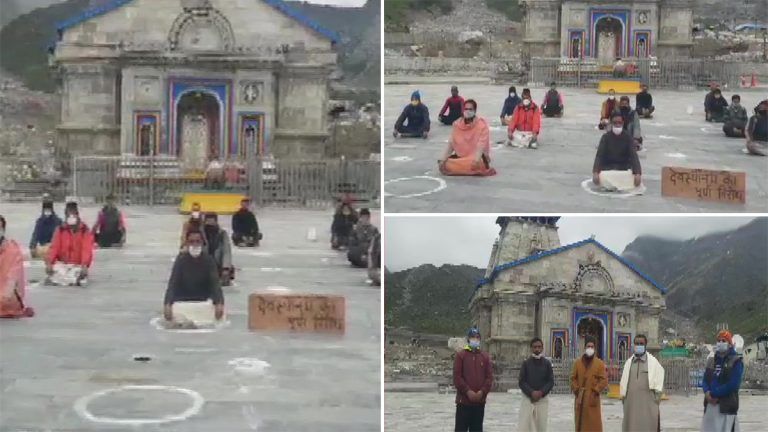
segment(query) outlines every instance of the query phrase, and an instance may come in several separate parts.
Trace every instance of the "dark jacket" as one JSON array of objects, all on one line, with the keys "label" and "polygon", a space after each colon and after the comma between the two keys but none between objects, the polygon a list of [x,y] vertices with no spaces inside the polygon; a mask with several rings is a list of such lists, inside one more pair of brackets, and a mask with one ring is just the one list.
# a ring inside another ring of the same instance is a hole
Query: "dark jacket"
[{"label": "dark jacket", "polygon": [[649,108],[653,106],[653,102],[652,95],[647,92],[641,92],[636,94],[636,100],[635,102],[636,108]]},{"label": "dark jacket", "polygon": [[747,114],[746,110],[743,106],[739,105],[731,105],[726,109],[725,114],[724,120],[727,122],[733,122],[737,126],[744,127],[747,123],[749,118]]},{"label": "dark jacket", "polygon": [[[738,395],[744,368],[742,358],[732,347],[725,357],[717,354],[708,360],[702,382],[702,391],[705,393],[709,391],[712,397],[719,399],[719,404],[720,413],[724,414],[733,415],[737,414],[739,406],[739,399]],[[705,399],[704,405],[706,410],[707,404]]]},{"label": "dark jacket", "polygon": [[407,123],[406,127],[411,130],[428,131],[430,130],[430,121],[428,108],[422,103],[415,105],[409,104],[405,107],[396,122],[395,128],[397,129],[403,127],[407,120]]},{"label": "dark jacket", "polygon": [[[453,372],[453,383],[457,391],[456,404],[465,405],[484,405],[486,401],[487,395],[491,390],[493,381],[493,373],[491,360],[488,353],[478,350],[473,350],[467,346],[462,350],[456,353]],[[482,390],[483,394],[482,400],[478,403],[470,401],[467,395],[467,390],[478,391]]]},{"label": "dark jacket", "polygon": [[554,386],[554,378],[553,369],[550,361],[543,357],[539,359],[530,357],[522,363],[519,375],[519,386],[522,392],[530,399],[533,391],[543,391],[543,397],[547,396]]},{"label": "dark jacket", "polygon": [[332,233],[337,236],[346,237],[350,236],[357,221],[357,215],[353,213],[349,215],[345,215],[341,213],[335,213],[331,229]]},{"label": "dark jacket", "polygon": [[754,115],[750,118],[747,129],[753,141],[768,141],[768,115],[762,116]]},{"label": "dark jacket", "polygon": [[37,219],[29,245],[30,249],[37,247],[39,245],[45,245],[51,243],[55,232],[58,227],[62,225],[62,221],[54,212],[52,215],[47,217],[42,215]]},{"label": "dark jacket", "polygon": [[593,166],[593,173],[597,173],[608,170],[625,170],[632,169],[633,174],[637,175],[642,174],[640,162],[633,142],[632,138],[627,131],[623,131],[620,135],[616,135],[611,131],[604,133],[601,138]]},{"label": "dark jacket", "polygon": [[233,234],[237,234],[249,236],[255,236],[259,231],[258,223],[254,213],[247,209],[240,208],[232,217],[232,226]]},{"label": "dark jacket", "polygon": [[501,117],[512,116],[517,105],[521,103],[521,98],[515,94],[515,96],[510,96],[505,99],[500,116]]},{"label": "dark jacket", "polygon": [[186,252],[181,252],[175,260],[163,303],[169,305],[179,301],[206,301],[210,298],[216,305],[225,303],[220,284],[219,272],[216,263],[212,257],[204,252],[197,259]]},{"label": "dark jacket", "polygon": [[728,103],[724,97],[716,98],[713,95],[710,99],[708,96],[708,102],[705,106],[706,111],[713,114],[718,115],[722,115],[727,107],[728,107]]}]

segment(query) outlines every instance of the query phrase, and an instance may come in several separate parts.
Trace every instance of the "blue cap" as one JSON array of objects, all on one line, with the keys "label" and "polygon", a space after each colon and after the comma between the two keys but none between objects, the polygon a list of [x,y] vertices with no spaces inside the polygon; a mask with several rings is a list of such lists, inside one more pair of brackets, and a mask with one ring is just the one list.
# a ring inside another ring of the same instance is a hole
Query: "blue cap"
[{"label": "blue cap", "polygon": [[480,337],[480,333],[478,329],[474,327],[468,331],[467,337],[468,339],[474,337]]},{"label": "blue cap", "polygon": [[411,100],[417,99],[415,100],[421,100],[421,95],[419,91],[417,90],[413,92],[411,96]]}]

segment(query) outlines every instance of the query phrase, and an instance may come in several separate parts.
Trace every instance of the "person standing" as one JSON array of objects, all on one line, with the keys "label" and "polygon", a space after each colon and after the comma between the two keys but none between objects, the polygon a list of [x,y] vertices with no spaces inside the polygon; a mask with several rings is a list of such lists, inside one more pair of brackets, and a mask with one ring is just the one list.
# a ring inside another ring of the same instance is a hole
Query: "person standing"
[{"label": "person standing", "polygon": [[574,407],[575,415],[575,432],[602,432],[603,425],[600,394],[607,388],[606,369],[604,362],[595,356],[595,348],[596,344],[594,338],[588,336],[585,340],[585,353],[574,362],[571,374],[571,390],[575,397]]},{"label": "person standing", "polygon": [[543,341],[537,337],[529,343],[533,354],[522,363],[519,375],[519,387],[523,394],[521,399],[518,430],[522,432],[546,432],[548,423],[548,401],[547,396],[554,386],[554,373],[550,361],[543,356]]},{"label": "person standing", "polygon": [[660,416],[659,407],[664,384],[664,369],[655,357],[646,351],[647,337],[642,334],[637,334],[634,339],[634,355],[626,361],[622,373],[620,384],[620,393],[623,404],[623,415],[622,432],[660,432]]},{"label": "person standing", "polygon": [[704,405],[704,414],[701,427],[701,432],[740,432],[737,415],[739,407],[739,390],[744,369],[742,356],[735,352],[733,345],[732,334],[727,330],[721,330],[717,336],[716,352],[714,356],[708,359],[702,383],[702,390],[705,394]]},{"label": "person standing", "polygon": [[456,399],[455,432],[482,432],[486,400],[491,388],[493,381],[492,363],[488,353],[481,351],[480,347],[481,337],[478,329],[472,327],[467,334],[468,345],[456,353],[453,371],[453,382],[457,392]]}]

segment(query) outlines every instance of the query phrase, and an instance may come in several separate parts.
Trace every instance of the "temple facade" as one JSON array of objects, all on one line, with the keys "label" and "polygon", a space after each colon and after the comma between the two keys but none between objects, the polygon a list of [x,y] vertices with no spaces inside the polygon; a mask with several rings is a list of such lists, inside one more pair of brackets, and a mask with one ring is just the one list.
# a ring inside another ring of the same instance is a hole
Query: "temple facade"
[{"label": "temple facade", "polygon": [[560,246],[555,217],[499,217],[496,222],[502,229],[494,245],[485,277],[478,285],[470,301],[470,307],[473,323],[480,330],[484,346],[498,362],[513,362],[530,354],[529,341],[538,335],[544,342],[545,355],[554,358],[570,358],[582,354],[585,337],[592,336],[597,340],[597,355],[603,359],[625,360],[630,355],[634,336],[639,333],[647,335],[650,350],[659,349],[659,319],[665,307],[664,295],[666,290],[631,264],[592,238],[564,246]]},{"label": "temple facade", "polygon": [[553,57],[594,59],[604,63],[613,62],[616,58],[677,57],[690,57],[693,45],[693,0],[654,0],[620,1],[600,0],[594,1],[548,0],[523,0],[525,11],[525,32],[524,41],[526,54],[530,57]]},{"label": "temple facade", "polygon": [[159,155],[177,158],[187,169],[202,169],[211,158],[232,159],[257,154],[285,157],[318,157],[326,154],[327,124],[327,106],[330,78],[337,65],[336,34],[320,26],[293,10],[283,0],[99,0],[81,15],[58,24],[58,39],[51,51],[51,62],[61,78],[62,105],[58,133],[59,143],[72,154],[131,155]]}]

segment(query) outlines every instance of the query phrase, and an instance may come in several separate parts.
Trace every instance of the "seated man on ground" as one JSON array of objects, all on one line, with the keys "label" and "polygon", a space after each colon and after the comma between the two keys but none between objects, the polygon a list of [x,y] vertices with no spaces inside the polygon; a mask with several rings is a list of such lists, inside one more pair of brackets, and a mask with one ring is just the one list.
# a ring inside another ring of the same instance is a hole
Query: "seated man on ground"
[{"label": "seated man on ground", "polygon": [[458,86],[451,86],[451,96],[445,102],[438,116],[439,120],[442,124],[450,126],[458,119],[461,118],[464,101],[463,97],[459,96]]},{"label": "seated man on ground", "polygon": [[13,318],[30,317],[34,315],[34,309],[26,307],[24,302],[26,281],[24,273],[24,262],[22,250],[17,243],[6,236],[5,232],[7,225],[5,218],[0,214],[0,318]]},{"label": "seated man on ground", "polygon": [[42,205],[42,214],[36,221],[29,245],[30,255],[33,258],[40,258],[44,259],[47,255],[55,231],[62,223],[61,219],[55,214],[53,201],[46,199]]},{"label": "seated man on ground", "polygon": [[611,119],[611,128],[601,138],[593,166],[593,183],[606,190],[615,191],[621,191],[630,190],[641,185],[641,167],[632,136],[624,128],[624,118],[619,112],[615,112]]},{"label": "seated man on ground", "polygon": [[396,122],[393,133],[394,138],[402,137],[405,138],[427,138],[430,130],[430,124],[429,111],[426,105],[421,102],[421,96],[419,91],[415,91],[411,96],[411,103],[405,107]]},{"label": "seated man on ground", "polygon": [[636,94],[636,109],[639,115],[644,118],[652,118],[652,115],[656,108],[653,105],[653,100],[652,95],[648,92],[648,88],[647,84],[642,84],[640,92]]},{"label": "seated man on ground", "polygon": [[106,204],[98,214],[96,225],[94,227],[94,235],[96,242],[100,248],[121,247],[124,245],[126,234],[126,227],[123,215],[115,206],[115,198],[113,194],[109,194],[106,198]]},{"label": "seated man on ground", "polygon": [[218,215],[215,213],[206,213],[204,219],[204,234],[207,241],[207,251],[217,264],[222,286],[229,286],[234,278],[234,268],[232,264],[232,250],[229,237],[226,231],[219,226],[218,221]]},{"label": "seated man on ground", "polygon": [[548,117],[562,117],[564,108],[563,98],[561,93],[556,90],[556,82],[551,82],[550,89],[545,96],[542,106],[542,113]]},{"label": "seated man on ground", "polygon": [[727,137],[738,138],[745,138],[745,130],[748,120],[748,116],[745,108],[740,103],[740,95],[733,95],[731,104],[725,111],[723,131]]},{"label": "seated man on ground", "polygon": [[445,152],[442,158],[438,162],[440,172],[445,175],[477,175],[482,176],[495,174],[495,170],[490,167],[490,134],[489,127],[485,119],[476,115],[477,104],[473,99],[465,101],[463,119],[454,123],[450,139]]},{"label": "seated man on ground", "polygon": [[755,114],[750,119],[746,131],[746,147],[749,153],[753,155],[764,156],[768,156],[768,99],[760,102],[755,109]]},{"label": "seated man on ground", "polygon": [[615,89],[610,89],[608,93],[608,97],[602,104],[601,108],[600,121],[598,127],[600,130],[604,130],[608,126],[610,125],[610,118],[612,114],[618,107],[618,102],[615,96]]},{"label": "seated man on ground", "polygon": [[[180,240],[180,249],[184,249],[186,246],[186,240],[187,234],[191,229],[203,233],[203,220],[202,218],[201,205],[195,201],[192,205],[189,219],[183,224]],[[205,237],[203,237],[203,241],[207,244]]]},{"label": "seated man on ground", "polygon": [[630,101],[628,96],[621,96],[619,104],[619,111],[623,119],[623,129],[628,132],[634,143],[637,152],[642,149],[643,139],[641,129],[639,116],[635,110],[634,111],[630,105]]},{"label": "seated man on ground", "polygon": [[720,89],[716,88],[713,92],[706,109],[707,118],[706,119],[707,121],[711,122],[724,123],[725,112],[728,106],[728,104],[724,97],[723,97]]},{"label": "seated man on ground", "polygon": [[233,214],[231,223],[233,232],[232,235],[232,240],[235,245],[241,247],[257,247],[262,237],[257,220],[254,213],[250,209],[250,200],[246,198],[241,200],[241,206],[239,210]]},{"label": "seated man on ground", "polygon": [[93,259],[93,247],[94,241],[93,234],[86,224],[81,221],[78,208],[76,202],[69,202],[66,206],[64,223],[55,231],[46,262],[46,272],[48,276],[48,283],[56,285],[75,285],[80,286],[86,283],[89,272]]},{"label": "seated man on ground", "polygon": [[374,286],[381,286],[381,234],[378,232],[372,241],[369,253],[369,257],[368,276],[371,280]]},{"label": "seated man on ground", "polygon": [[532,100],[530,90],[526,88],[523,90],[522,101],[515,110],[513,117],[508,126],[508,146],[525,147],[536,149],[538,146],[538,137],[540,133],[541,125],[541,113],[538,107]]},{"label": "seated man on ground", "polygon": [[355,267],[364,268],[368,268],[368,252],[373,238],[380,233],[378,229],[370,223],[370,211],[366,208],[360,210],[360,217],[352,233],[347,256],[350,263]]},{"label": "seated man on ground", "polygon": [[515,109],[521,101],[520,97],[516,94],[516,87],[512,86],[509,89],[509,96],[505,99],[500,116],[502,125],[507,126],[513,115]]},{"label": "seated man on ground", "polygon": [[356,211],[352,206],[349,200],[345,199],[336,210],[333,220],[331,230],[331,247],[336,250],[347,247],[355,225],[358,221],[358,216]]},{"label": "seated man on ground", "polygon": [[204,244],[202,232],[191,230],[187,234],[185,251],[180,252],[174,262],[164,300],[164,317],[170,326],[195,326],[211,324],[222,319],[224,315],[224,300],[218,268],[214,259],[204,251]]}]

